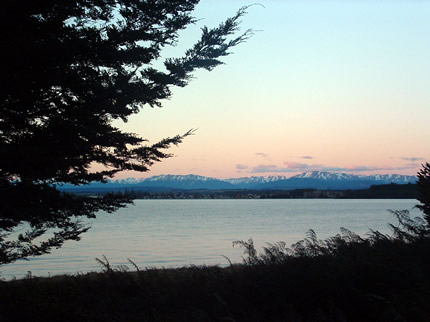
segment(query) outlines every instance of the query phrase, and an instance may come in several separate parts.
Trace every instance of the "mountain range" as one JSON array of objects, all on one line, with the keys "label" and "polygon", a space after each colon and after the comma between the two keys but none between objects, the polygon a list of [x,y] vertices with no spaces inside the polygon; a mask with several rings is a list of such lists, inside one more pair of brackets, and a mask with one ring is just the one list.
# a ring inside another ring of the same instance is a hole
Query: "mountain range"
[{"label": "mountain range", "polygon": [[311,188],[313,189],[336,190],[359,189],[366,189],[373,185],[390,184],[390,183],[403,184],[414,183],[418,180],[416,176],[410,176],[394,174],[374,175],[369,176],[317,171],[303,173],[292,177],[278,176],[257,176],[226,179],[219,179],[191,174],[189,175],[162,175],[141,179],[131,178],[115,180],[110,180],[106,184],[98,182],[83,186],[75,186],[67,184],[58,187],[62,190],[99,191],[115,191],[128,190],[143,191],[190,190],[199,190],[203,189],[212,190],[241,189],[266,190],[287,190]]}]

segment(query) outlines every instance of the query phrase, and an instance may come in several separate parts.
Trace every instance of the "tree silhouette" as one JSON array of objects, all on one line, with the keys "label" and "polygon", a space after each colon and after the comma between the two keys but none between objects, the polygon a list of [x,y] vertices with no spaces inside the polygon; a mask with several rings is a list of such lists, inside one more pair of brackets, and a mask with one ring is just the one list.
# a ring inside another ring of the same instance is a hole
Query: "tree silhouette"
[{"label": "tree silhouette", "polygon": [[[108,195],[98,198],[80,197],[59,192],[55,187],[55,183],[86,184],[93,181],[105,181],[122,170],[147,171],[151,165],[171,156],[163,150],[179,143],[193,131],[164,139],[150,146],[144,138],[132,133],[126,133],[111,124],[116,120],[127,121],[129,116],[136,113],[145,105],[160,107],[162,100],[171,98],[171,86],[186,86],[195,70],[201,68],[209,71],[223,63],[218,59],[229,54],[231,48],[245,41],[253,32],[248,30],[238,35],[240,17],[245,14],[246,6],[214,29],[202,28],[201,38],[182,57],[165,59],[163,68],[155,68],[153,63],[160,60],[162,48],[176,44],[179,31],[196,22],[191,13],[199,0],[35,0],[15,2],[10,1],[2,6],[0,14],[0,34],[2,41],[0,107],[0,264],[48,252],[53,247],[60,247],[66,240],[79,238],[88,228],[79,221],[79,217],[94,217],[97,211],[102,210],[112,212],[132,201],[125,195]],[[26,222],[31,229],[11,241],[10,234],[16,226]],[[53,228],[55,233],[45,241],[36,245],[32,241]],[[93,170],[96,163],[102,170]]]},{"label": "tree silhouette", "polygon": [[418,183],[417,181],[419,195],[418,199],[422,204],[416,207],[422,210],[424,214],[424,218],[427,222],[427,223],[430,228],[430,163],[422,164],[422,170],[421,168],[417,175],[418,177]]}]

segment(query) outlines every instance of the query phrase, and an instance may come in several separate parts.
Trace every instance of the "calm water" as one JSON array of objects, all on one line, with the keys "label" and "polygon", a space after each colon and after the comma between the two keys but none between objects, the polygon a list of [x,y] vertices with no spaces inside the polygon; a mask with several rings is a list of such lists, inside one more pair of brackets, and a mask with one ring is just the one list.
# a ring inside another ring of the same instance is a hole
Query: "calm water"
[{"label": "calm water", "polygon": [[421,212],[412,208],[417,204],[417,200],[369,200],[289,199],[287,200],[137,200],[134,205],[111,214],[100,213],[97,218],[91,222],[92,227],[79,242],[69,241],[62,249],[54,250],[50,254],[0,267],[2,278],[23,277],[30,270],[33,275],[44,276],[66,273],[75,274],[79,272],[99,271],[100,267],[94,259],[105,255],[113,265],[128,264],[127,258],[131,259],[140,267],[174,267],[195,264],[211,264],[228,265],[227,261],[222,255],[226,256],[233,262],[241,262],[242,249],[232,246],[232,241],[252,238],[258,250],[268,242],[284,241],[289,245],[305,237],[306,232],[312,227],[320,239],[332,236],[340,232],[339,228],[344,227],[363,236],[371,229],[386,233],[390,232],[388,223],[396,223],[395,219],[387,210],[410,210],[413,216],[420,216]]}]

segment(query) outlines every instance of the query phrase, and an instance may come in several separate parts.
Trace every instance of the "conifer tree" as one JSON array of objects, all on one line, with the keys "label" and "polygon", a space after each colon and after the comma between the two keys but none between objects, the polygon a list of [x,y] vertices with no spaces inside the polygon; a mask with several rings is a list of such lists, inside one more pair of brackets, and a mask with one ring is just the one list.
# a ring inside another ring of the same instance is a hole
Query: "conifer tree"
[{"label": "conifer tree", "polygon": [[[244,16],[246,8],[242,8],[232,17],[213,29],[203,27],[201,38],[180,57],[164,59],[164,68],[155,68],[153,63],[160,60],[163,48],[177,44],[179,31],[196,22],[191,14],[199,0],[26,0],[4,2],[0,11],[0,37],[2,45],[0,100],[0,264],[48,252],[53,247],[61,247],[65,240],[76,239],[89,228],[79,221],[80,217],[94,217],[98,210],[112,212],[132,201],[125,195],[108,195],[98,198],[79,197],[59,192],[54,185],[60,183],[85,184],[95,181],[105,181],[123,170],[147,171],[151,165],[171,156],[165,149],[182,142],[191,132],[163,139],[156,144],[148,144],[144,138],[132,133],[127,133],[112,124],[119,119],[126,122],[129,116],[138,112],[144,105],[159,107],[162,101],[171,97],[171,86],[186,87],[196,69],[211,70],[222,63],[219,59],[229,54],[231,48],[245,41],[252,34],[250,30],[237,35],[240,16]],[[29,225],[29,231],[13,240],[7,238],[15,227],[23,222]],[[33,241],[50,229],[55,229],[55,234],[37,246]],[[94,164],[101,166],[103,170],[94,170]]]},{"label": "conifer tree", "polygon": [[419,195],[418,200],[422,203],[416,207],[423,211],[424,215],[424,219],[426,220],[429,227],[430,227],[430,164],[427,163],[422,165],[423,166],[417,174],[418,178],[418,183],[417,181]]}]

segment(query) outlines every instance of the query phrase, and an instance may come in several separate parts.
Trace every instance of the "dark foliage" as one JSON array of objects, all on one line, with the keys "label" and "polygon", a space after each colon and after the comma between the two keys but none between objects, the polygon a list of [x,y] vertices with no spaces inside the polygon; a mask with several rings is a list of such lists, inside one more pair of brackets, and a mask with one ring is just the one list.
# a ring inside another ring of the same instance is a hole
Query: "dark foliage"
[{"label": "dark foliage", "polygon": [[251,238],[247,241],[235,241],[232,245],[238,245],[244,248],[245,257],[243,259],[244,264],[249,265],[256,265],[279,264],[290,262],[294,258],[306,258],[323,257],[327,256],[334,257],[346,255],[353,249],[357,250],[362,249],[371,249],[376,245],[382,243],[403,243],[408,244],[426,241],[430,236],[430,231],[426,223],[421,217],[411,218],[408,210],[390,211],[396,218],[398,222],[397,226],[390,224],[392,231],[392,235],[381,234],[380,232],[371,230],[367,238],[363,238],[345,228],[341,228],[341,234],[338,234],[325,240],[321,240],[317,238],[316,234],[312,229],[308,231],[306,238],[299,241],[287,248],[285,243],[281,242],[270,244],[263,248],[263,253],[258,255]]},{"label": "dark foliage", "polygon": [[420,209],[424,212],[424,217],[430,226],[430,164],[426,163],[420,170],[417,175],[418,177],[418,183],[417,181],[419,195],[418,200],[422,204],[416,206]]},{"label": "dark foliage", "polygon": [[[179,31],[196,21],[190,14],[199,0],[111,0],[39,1],[4,2],[0,14],[0,37],[3,43],[0,64],[0,187],[2,195],[0,201],[0,251],[3,255],[0,264],[18,258],[8,253],[13,244],[19,249],[23,243],[5,243],[6,236],[14,226],[22,222],[29,222],[33,230],[23,239],[29,246],[35,236],[39,236],[48,228],[58,227],[61,232],[49,246],[59,247],[63,239],[77,239],[86,229],[68,218],[83,216],[92,217],[96,211],[107,208],[113,210],[129,201],[127,197],[111,195],[100,199],[80,198],[58,193],[52,183],[85,184],[94,181],[103,181],[122,170],[147,171],[153,163],[172,156],[162,151],[179,143],[193,131],[148,145],[145,139],[132,133],[125,133],[111,123],[116,120],[127,121],[129,116],[139,111],[144,105],[161,106],[161,101],[171,97],[171,86],[186,86],[195,70],[201,68],[211,70],[222,63],[219,59],[229,54],[229,50],[249,38],[251,31],[232,37],[238,30],[239,19],[245,12],[245,7],[214,29],[203,28],[201,39],[181,57],[165,59],[163,68],[155,69],[153,63],[160,59],[161,49],[176,44]],[[46,245],[42,250],[32,247],[17,251],[23,257],[46,252],[51,248]]]},{"label": "dark foliage", "polygon": [[[90,227],[82,222],[78,217],[95,218],[95,213],[101,210],[108,212],[112,212],[132,202],[130,196],[121,194],[107,194],[101,197],[79,196],[60,192],[50,185],[44,184],[33,185],[20,182],[12,184],[8,187],[2,186],[0,190],[0,202],[5,213],[0,218],[0,264],[7,264],[19,259],[25,259],[30,256],[34,256],[49,253],[51,249],[61,247],[66,240],[79,240],[81,234],[87,231]],[[23,223],[27,224],[27,231],[18,235],[17,238],[9,238],[15,227]],[[42,242],[34,243],[36,239],[44,235],[49,230],[52,236],[47,238]]]},{"label": "dark foliage", "polygon": [[[170,86],[185,86],[196,68],[212,69],[221,63],[218,58],[227,55],[230,48],[245,40],[249,32],[228,42],[225,38],[237,30],[239,17],[245,12],[241,9],[237,15],[211,30],[204,28],[202,38],[180,58],[165,59],[165,71],[156,69],[150,64],[158,59],[164,46],[176,44],[179,30],[196,21],[189,15],[198,1],[194,0],[160,1],[145,1],[81,0],[77,1],[39,1],[9,2],[3,7],[0,22],[1,39],[5,43],[1,65],[2,86],[0,92],[1,177],[35,181],[65,182],[79,184],[96,180],[100,181],[122,170],[146,171],[152,163],[167,156],[158,150],[180,142],[181,136],[165,140],[153,146],[141,146],[145,140],[131,133],[124,133],[111,125],[112,121],[118,119],[126,120],[132,114],[137,112],[143,105],[160,106],[160,101],[171,96]],[[109,169],[91,173],[88,166],[93,162],[105,165]]]},{"label": "dark foliage", "polygon": [[361,190],[352,190],[344,191],[342,198],[351,199],[355,198],[370,199],[417,199],[418,195],[417,184],[407,183],[409,184],[400,184],[390,183],[392,184],[380,185],[372,185],[369,189]]}]

